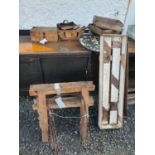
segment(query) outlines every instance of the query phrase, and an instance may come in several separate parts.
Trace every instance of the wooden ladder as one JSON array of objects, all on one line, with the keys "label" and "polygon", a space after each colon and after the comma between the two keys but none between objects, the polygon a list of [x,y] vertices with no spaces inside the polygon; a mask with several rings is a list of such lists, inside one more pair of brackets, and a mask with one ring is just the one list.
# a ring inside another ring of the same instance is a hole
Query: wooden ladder
[{"label": "wooden ladder", "polygon": [[[48,84],[39,84],[31,85],[29,91],[29,95],[32,96],[36,97],[34,100],[33,109],[38,111],[39,117],[39,125],[41,130],[42,138],[42,142],[47,142],[49,139],[49,123],[48,110],[52,108],[52,110],[60,108],[58,104],[56,103],[55,102],[55,98],[51,98],[47,96],[53,95],[57,95],[55,97],[60,96],[64,104],[64,108],[75,108],[80,107],[80,132],[82,140],[84,141],[87,139],[88,135],[88,129],[89,117],[88,110],[89,106],[93,106],[94,105],[94,101],[92,97],[89,94],[90,91],[94,91],[95,90],[95,86],[92,81],[87,81],[85,82],[70,82],[66,83]],[[73,97],[69,95],[74,94]]]}]

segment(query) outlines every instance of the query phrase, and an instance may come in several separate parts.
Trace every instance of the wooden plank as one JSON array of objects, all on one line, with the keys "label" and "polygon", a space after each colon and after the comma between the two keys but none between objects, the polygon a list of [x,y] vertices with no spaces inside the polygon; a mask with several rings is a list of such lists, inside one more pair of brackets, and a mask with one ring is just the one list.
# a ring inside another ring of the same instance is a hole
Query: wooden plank
[{"label": "wooden plank", "polygon": [[108,38],[104,38],[105,42],[107,42],[108,45],[110,49],[109,51],[105,51],[104,49],[104,58],[106,58],[107,58],[106,60],[104,59],[103,66],[103,84],[102,82],[103,88],[103,95],[102,93],[103,97],[103,103],[102,103],[104,108],[108,111],[110,107],[109,100],[110,84],[110,71],[111,65],[110,61],[111,57],[111,39],[109,36]]},{"label": "wooden plank", "polygon": [[[111,73],[113,78],[111,78],[111,102],[112,102],[116,104],[118,103],[118,95],[119,87],[117,83],[119,83],[119,78],[120,62],[120,55],[121,49],[119,48],[113,48],[112,57],[112,69]],[[116,108],[110,111],[110,124],[117,124],[117,106],[115,106]],[[121,42],[121,37],[114,37],[113,40],[113,42]]]},{"label": "wooden plank", "polygon": [[118,34],[121,33],[113,30],[106,29],[102,29],[92,24],[90,25],[89,26],[91,31],[96,34],[100,35],[107,34]]},{"label": "wooden plank", "polygon": [[102,97],[103,91],[103,63],[104,57],[103,46],[104,38],[102,35],[100,38],[100,48],[99,63],[99,104],[98,109],[99,113],[98,118],[98,125],[101,130],[102,126],[103,112],[103,103],[102,105],[103,101],[103,95]]},{"label": "wooden plank", "polygon": [[[92,81],[86,81],[84,82],[72,82],[64,83],[60,83],[61,93],[65,93],[80,92],[81,90],[81,88],[85,87],[86,89],[87,87],[88,91],[93,91],[95,90],[95,86]],[[45,92],[46,95],[54,94],[58,93],[57,92],[54,87],[54,84],[39,84],[35,85],[31,85],[29,91],[29,95],[32,96],[37,96],[37,92]]]},{"label": "wooden plank", "polygon": [[[64,108],[77,108],[81,106],[81,98],[79,97],[74,96],[76,97],[62,97],[62,101],[64,102],[65,106]],[[47,104],[49,109],[59,109],[59,107],[54,101],[53,103],[53,99],[47,99]],[[90,96],[90,101],[88,105],[88,107],[91,106],[95,105],[94,104],[94,100],[92,96]],[[37,101],[38,100],[34,99],[33,110],[37,110],[38,108]]]},{"label": "wooden plank", "polygon": [[121,123],[122,125],[123,121],[123,112],[124,108],[123,110],[124,102],[124,96],[125,82],[125,78],[126,74],[125,76],[126,71],[125,73],[126,69],[126,63],[127,47],[127,38],[128,37],[124,36],[122,38],[122,51],[121,55],[122,53],[121,57],[120,76],[120,80],[119,87],[120,85],[119,93],[119,97],[118,110],[118,114],[119,120]]},{"label": "wooden plank", "polygon": [[82,88],[81,94],[82,96],[81,102],[80,113],[81,120],[80,121],[80,131],[81,137],[84,143],[85,141],[86,143],[86,141],[88,137],[88,129],[89,119],[89,115],[88,106],[90,102],[90,98],[89,93],[87,89],[88,88]]},{"label": "wooden plank", "polygon": [[[111,65],[110,61],[111,57],[111,37],[108,37],[104,38],[104,52],[103,50],[104,54],[104,60],[102,66],[103,64],[103,79],[102,83],[103,91],[102,97],[103,95],[103,110],[102,123],[104,124],[108,124],[108,113],[110,106],[109,101],[110,103],[109,99],[110,85],[110,71]],[[107,50],[106,47],[106,46],[108,46]]]},{"label": "wooden plank", "polygon": [[46,101],[45,94],[38,94],[38,108],[39,120],[39,124],[41,131],[42,137],[42,141],[44,142],[48,142],[48,117],[47,110]]}]

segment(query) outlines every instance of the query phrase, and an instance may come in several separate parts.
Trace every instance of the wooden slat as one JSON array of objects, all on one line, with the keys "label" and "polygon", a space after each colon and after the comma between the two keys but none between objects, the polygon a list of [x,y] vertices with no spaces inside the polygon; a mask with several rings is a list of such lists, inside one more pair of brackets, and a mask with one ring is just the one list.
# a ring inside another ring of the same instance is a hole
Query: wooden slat
[{"label": "wooden slat", "polygon": [[39,120],[40,130],[41,128],[42,140],[44,142],[48,142],[48,117],[47,110],[46,101],[45,94],[38,94],[38,108]]},{"label": "wooden slat", "polygon": [[103,53],[104,51],[104,57],[105,59],[106,56],[107,58],[106,60],[104,59],[103,65],[103,80],[102,82],[103,92],[102,96],[103,94],[103,103],[102,103],[104,108],[108,111],[110,107],[109,100],[110,84],[110,69],[111,65],[110,61],[111,57],[111,37],[106,37],[108,38],[104,38],[105,41],[108,45],[110,49],[109,51],[105,51],[104,49]]},{"label": "wooden slat", "polygon": [[[119,82],[119,78],[120,62],[120,55],[121,49],[119,48],[113,48],[112,51],[113,49],[112,56],[112,69],[111,73],[112,75],[116,80],[115,79],[116,83],[115,81],[116,84],[118,80],[118,84]],[[119,89],[118,91],[119,87],[115,84],[114,83],[114,81],[111,77],[111,102],[114,102],[116,105],[118,102],[118,93]],[[115,105],[116,109],[111,110],[110,113],[110,124],[117,124],[117,105],[116,107]],[[113,42],[121,42],[121,37],[114,37],[113,40]]]},{"label": "wooden slat", "polygon": [[111,37],[108,37],[104,38],[104,52],[103,50],[104,54],[103,69],[103,79],[102,83],[103,91],[102,97],[103,95],[103,110],[102,123],[104,124],[108,124],[108,113],[110,106],[109,101],[110,103],[109,99],[110,85],[110,75],[111,61],[110,63],[111,55]]},{"label": "wooden slat", "polygon": [[[64,108],[77,108],[81,106],[81,98],[79,97],[74,96],[76,97],[65,97],[63,98],[62,96],[62,101],[64,102],[65,106]],[[55,102],[54,104],[53,99],[47,99],[47,104],[49,109],[59,109],[59,107]],[[34,98],[33,110],[38,110],[37,100],[35,99]],[[93,106],[94,104],[94,100],[92,96],[90,98],[90,103],[89,101],[88,106]]]},{"label": "wooden slat", "polygon": [[98,125],[101,129],[102,127],[103,112],[103,103],[102,105],[103,101],[103,95],[102,97],[103,91],[103,77],[102,79],[103,75],[103,59],[104,61],[103,55],[104,57],[103,46],[104,38],[102,35],[100,38],[100,48],[99,63],[99,104],[98,109],[99,113],[98,118]]},{"label": "wooden slat", "polygon": [[124,97],[124,92],[125,86],[124,88],[125,84],[125,76],[126,66],[126,62],[127,46],[127,38],[128,37],[124,36],[122,38],[122,54],[121,61],[120,76],[120,85],[119,83],[120,87],[119,92],[119,96],[118,111],[118,117],[120,118],[120,122],[123,123],[123,113]]},{"label": "wooden slat", "polygon": [[87,89],[88,88],[82,88],[81,94],[82,96],[80,110],[80,118],[81,116],[80,125],[80,131],[81,137],[84,143],[85,143],[88,137],[88,130],[89,118],[88,114],[89,115],[88,109],[88,105],[90,102],[90,98],[89,93]]},{"label": "wooden slat", "polygon": [[[87,87],[88,91],[93,91],[95,90],[95,86],[92,81],[86,81],[84,82],[74,82],[64,83],[60,83],[61,93],[65,93],[80,92],[81,90],[81,88],[85,87],[86,89]],[[46,95],[55,94],[57,93],[55,89],[54,88],[54,84],[39,84],[37,85],[31,85],[29,91],[30,96],[37,96],[37,92],[45,92]]]}]

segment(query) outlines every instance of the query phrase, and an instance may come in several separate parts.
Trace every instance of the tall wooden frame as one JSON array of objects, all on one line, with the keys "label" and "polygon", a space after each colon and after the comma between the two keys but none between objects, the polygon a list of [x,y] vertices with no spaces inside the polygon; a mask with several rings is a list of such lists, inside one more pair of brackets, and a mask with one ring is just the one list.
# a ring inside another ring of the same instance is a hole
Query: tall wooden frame
[{"label": "tall wooden frame", "polygon": [[99,62],[100,60],[99,67],[99,109],[98,124],[101,130],[102,129],[118,128],[122,127],[123,121],[124,96],[125,86],[126,67],[127,49],[127,37],[125,36],[113,34],[104,35],[100,37],[100,53]]}]

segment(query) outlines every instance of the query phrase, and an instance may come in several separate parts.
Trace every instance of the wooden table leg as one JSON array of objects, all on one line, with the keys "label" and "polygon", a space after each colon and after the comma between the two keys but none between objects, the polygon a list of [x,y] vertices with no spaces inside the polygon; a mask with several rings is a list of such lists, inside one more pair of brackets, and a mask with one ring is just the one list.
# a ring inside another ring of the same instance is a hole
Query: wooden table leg
[{"label": "wooden table leg", "polygon": [[48,142],[48,116],[47,111],[46,98],[45,94],[39,93],[38,98],[38,107],[39,121],[40,128],[42,133],[41,132],[42,136],[42,142]]},{"label": "wooden table leg", "polygon": [[83,88],[81,93],[82,93],[81,105],[80,110],[80,114],[81,118],[80,123],[80,131],[81,137],[83,141],[87,141],[86,140],[88,137],[88,132],[89,118],[88,114],[89,114],[88,110],[88,106],[90,101],[90,98],[89,93],[87,89]]}]

